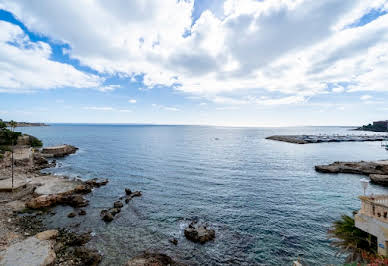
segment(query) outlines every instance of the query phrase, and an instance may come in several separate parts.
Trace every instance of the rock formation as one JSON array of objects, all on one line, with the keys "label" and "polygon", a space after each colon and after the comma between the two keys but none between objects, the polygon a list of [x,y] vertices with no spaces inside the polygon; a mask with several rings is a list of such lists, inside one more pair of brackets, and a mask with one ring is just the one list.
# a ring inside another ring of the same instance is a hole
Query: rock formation
[{"label": "rock formation", "polygon": [[384,175],[388,175],[388,161],[381,161],[369,162],[361,161],[359,162],[335,162],[331,164],[327,165],[319,165],[315,166],[316,171],[326,173],[347,173],[367,175],[373,174]]},{"label": "rock formation", "polygon": [[48,157],[63,157],[67,155],[75,153],[78,149],[77,147],[70,145],[65,144],[63,145],[51,147],[47,147],[43,148],[41,152],[43,156]]},{"label": "rock formation", "polygon": [[215,237],[215,230],[211,229],[208,229],[206,225],[198,222],[193,222],[189,224],[189,226],[184,230],[184,234],[186,238],[194,242],[198,242],[202,244],[214,239]]},{"label": "rock formation", "polygon": [[127,262],[126,266],[169,266],[167,265],[173,266],[182,265],[173,260],[172,258],[165,254],[159,253],[147,253],[147,252],[143,254],[135,257],[131,259]]}]

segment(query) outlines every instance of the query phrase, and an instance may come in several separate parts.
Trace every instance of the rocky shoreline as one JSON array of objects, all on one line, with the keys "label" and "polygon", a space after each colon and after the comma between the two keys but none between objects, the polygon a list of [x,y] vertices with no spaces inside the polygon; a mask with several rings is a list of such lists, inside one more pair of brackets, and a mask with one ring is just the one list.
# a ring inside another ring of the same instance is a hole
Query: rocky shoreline
[{"label": "rocky shoreline", "polygon": [[365,175],[369,176],[370,180],[374,183],[387,186],[388,184],[388,160],[381,160],[379,161],[374,161],[368,162],[364,161],[354,162],[335,162],[331,164],[325,165],[318,165],[314,167],[317,172],[328,173],[347,173]]},{"label": "rocky shoreline", "polygon": [[[89,193],[95,188],[107,184],[107,180],[94,179],[86,181],[76,180],[71,180],[65,177],[54,176],[42,173],[38,170],[55,166],[55,161],[49,162],[41,152],[25,145],[14,147],[14,178],[12,187],[11,172],[11,159],[10,154],[6,153],[0,162],[0,265],[97,265],[101,260],[101,256],[98,251],[86,248],[85,244],[91,239],[89,234],[78,235],[66,229],[47,230],[42,222],[43,216],[53,214],[52,207],[61,204],[79,208],[87,205],[88,201],[84,199],[83,195]],[[71,151],[74,149],[65,149]]]},{"label": "rocky shoreline", "polygon": [[[109,180],[100,178],[95,178],[85,181],[78,179],[70,179],[64,176],[56,176],[40,172],[43,169],[56,166],[56,157],[62,157],[74,153],[79,149],[70,145],[62,145],[40,149],[33,148],[25,142],[14,147],[14,179],[12,185],[11,174],[12,157],[10,152],[5,152],[0,161],[0,265],[98,265],[102,259],[102,255],[96,250],[88,248],[84,245],[91,239],[90,232],[79,234],[74,232],[70,228],[46,228],[43,222],[46,216],[56,215],[55,206],[64,205],[72,207],[73,211],[64,215],[63,219],[70,219],[78,215],[88,215],[85,208],[90,202],[83,197],[92,191],[106,185]],[[215,238],[215,230],[208,228],[206,224],[194,221],[183,231],[187,240],[203,244]],[[122,207],[135,198],[142,196],[141,191],[133,191],[126,187],[123,195],[113,202],[112,207],[101,211],[101,219],[107,223],[113,221],[116,215],[121,212]],[[165,254],[145,252],[129,260],[126,265],[183,265]],[[176,238],[168,240],[174,245],[179,245]]]},{"label": "rocky shoreline", "polygon": [[388,135],[332,135],[276,135],[272,136],[266,137],[266,139],[285,142],[297,144],[325,143],[334,142],[353,142],[376,141],[388,141]]}]

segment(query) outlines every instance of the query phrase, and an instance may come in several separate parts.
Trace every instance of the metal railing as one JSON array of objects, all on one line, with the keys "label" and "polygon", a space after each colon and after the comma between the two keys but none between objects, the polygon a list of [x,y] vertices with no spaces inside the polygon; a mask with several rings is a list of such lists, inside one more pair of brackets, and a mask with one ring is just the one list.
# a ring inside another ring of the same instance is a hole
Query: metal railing
[{"label": "metal railing", "polygon": [[359,212],[360,213],[377,219],[381,221],[386,222],[388,223],[388,195],[375,195],[373,196],[360,196],[361,202],[361,208]]}]

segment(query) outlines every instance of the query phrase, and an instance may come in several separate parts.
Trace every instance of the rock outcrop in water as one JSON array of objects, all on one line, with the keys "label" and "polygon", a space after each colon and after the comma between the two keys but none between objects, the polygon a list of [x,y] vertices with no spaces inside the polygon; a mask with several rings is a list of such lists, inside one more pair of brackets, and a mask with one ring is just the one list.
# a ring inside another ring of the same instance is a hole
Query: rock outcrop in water
[{"label": "rock outcrop in water", "polygon": [[215,230],[211,229],[208,229],[206,224],[203,224],[195,221],[190,223],[186,229],[184,230],[184,234],[187,239],[196,242],[203,244],[215,238]]},{"label": "rock outcrop in water", "polygon": [[125,189],[126,196],[122,197],[120,197],[120,200],[114,202],[113,204],[113,208],[107,209],[102,210],[100,214],[101,218],[106,222],[111,222],[117,214],[121,212],[121,208],[125,207],[121,201],[121,200],[125,199],[125,203],[128,204],[131,199],[135,197],[138,197],[142,195],[140,191],[137,191],[133,192],[128,188]]},{"label": "rock outcrop in water", "polygon": [[77,147],[70,145],[65,144],[63,145],[51,147],[47,147],[43,148],[41,152],[43,156],[48,157],[63,157],[67,155],[74,154],[78,149]]},{"label": "rock outcrop in water", "polygon": [[376,141],[388,141],[388,135],[346,135],[342,136],[338,135],[275,135],[273,136],[266,137],[266,139],[279,141],[298,144],[320,143],[341,142],[355,142]]},{"label": "rock outcrop in water", "polygon": [[315,166],[316,171],[324,173],[349,173],[354,174],[367,175],[370,177],[371,181],[377,184],[388,186],[388,161],[382,160],[383,161],[365,162],[367,161],[353,162],[335,162],[331,164],[327,165],[319,165]]},{"label": "rock outcrop in water", "polygon": [[371,162],[362,161],[358,162],[335,162],[331,164],[327,165],[319,165],[315,166],[316,171],[326,173],[347,173],[367,175],[373,174],[384,175],[388,175],[388,161],[379,161]]},{"label": "rock outcrop in water", "polygon": [[135,257],[131,259],[127,262],[126,266],[169,266],[167,265],[174,266],[183,265],[173,260],[172,258],[165,254],[159,253],[145,253],[143,254]]}]

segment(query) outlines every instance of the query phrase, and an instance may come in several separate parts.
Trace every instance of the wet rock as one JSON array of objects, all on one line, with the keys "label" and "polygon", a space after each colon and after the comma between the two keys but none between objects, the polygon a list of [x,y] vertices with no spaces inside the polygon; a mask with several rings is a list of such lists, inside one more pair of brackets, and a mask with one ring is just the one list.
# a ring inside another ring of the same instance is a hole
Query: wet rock
[{"label": "wet rock", "polygon": [[129,188],[125,188],[125,191],[126,195],[131,195],[132,193],[132,192]]},{"label": "wet rock", "polygon": [[82,216],[86,215],[86,211],[85,210],[81,210],[77,213]]},{"label": "wet rock", "polygon": [[145,253],[143,254],[135,257],[131,259],[127,262],[126,266],[165,266],[170,265],[172,266],[181,265],[172,259],[172,258],[165,254],[159,253]]},{"label": "wet rock", "polygon": [[130,198],[126,198],[125,201],[126,204],[128,204],[130,200]]},{"label": "wet rock", "polygon": [[35,237],[41,240],[49,240],[54,239],[58,236],[59,232],[58,230],[46,230],[48,231],[41,232],[35,235]]},{"label": "wet rock", "polygon": [[114,208],[122,208],[123,207],[123,203],[121,201],[117,201],[115,202],[114,203]]},{"label": "wet rock", "polygon": [[113,221],[113,216],[109,211],[105,210],[104,209],[101,213],[102,220],[106,221],[104,222],[109,222]]},{"label": "wet rock", "polygon": [[74,190],[74,192],[84,194],[90,193],[92,191],[92,187],[89,185],[85,184],[81,184],[81,185],[76,186]]},{"label": "wet rock", "polygon": [[189,226],[184,230],[184,234],[187,239],[192,241],[194,242],[198,242],[202,244],[214,239],[215,237],[215,230],[211,229],[208,229],[207,226],[198,222],[193,222],[189,224]]},{"label": "wet rock", "polygon": [[100,262],[102,258],[102,257],[98,252],[98,251],[86,248],[87,247],[80,246],[82,247],[77,247],[74,252],[75,256],[80,259],[83,263],[83,265],[92,265],[90,266],[98,265]]},{"label": "wet rock", "polygon": [[70,218],[72,218],[76,216],[76,213],[74,212],[70,212],[67,216]]},{"label": "wet rock", "polygon": [[371,181],[377,184],[384,185],[384,186],[388,186],[388,175],[380,175],[376,174],[372,174],[368,177],[370,177]]},{"label": "wet rock", "polygon": [[96,178],[95,178],[85,181],[85,184],[90,185],[92,187],[98,187],[106,185],[109,181],[108,179]]},{"label": "wet rock", "polygon": [[80,195],[68,195],[61,197],[59,201],[60,204],[65,204],[74,207],[84,207],[88,205],[89,203],[89,201],[85,199]]},{"label": "wet rock", "polygon": [[141,191],[136,191],[131,194],[132,199],[134,197],[138,197],[142,196],[142,195]]},{"label": "wet rock", "polygon": [[169,239],[169,242],[175,245],[179,244],[178,243],[178,240],[176,238],[173,238]]},{"label": "wet rock", "polygon": [[114,216],[121,212],[121,209],[119,208],[112,208],[108,211]]}]

